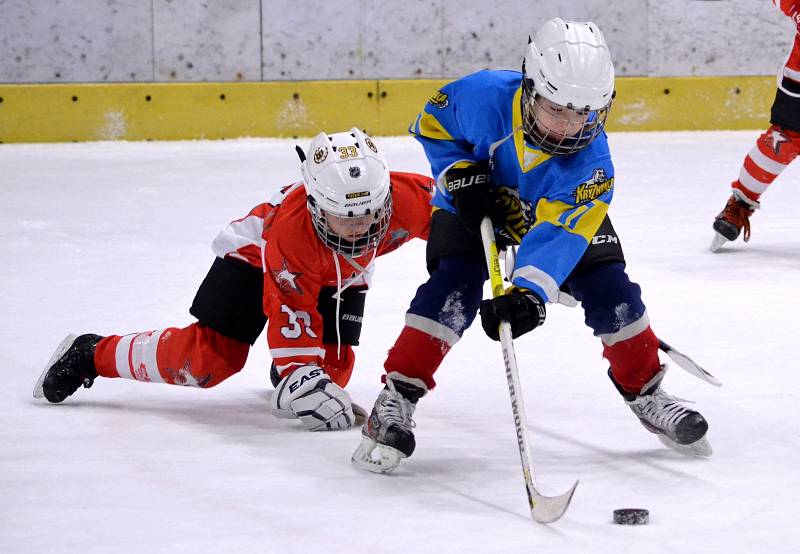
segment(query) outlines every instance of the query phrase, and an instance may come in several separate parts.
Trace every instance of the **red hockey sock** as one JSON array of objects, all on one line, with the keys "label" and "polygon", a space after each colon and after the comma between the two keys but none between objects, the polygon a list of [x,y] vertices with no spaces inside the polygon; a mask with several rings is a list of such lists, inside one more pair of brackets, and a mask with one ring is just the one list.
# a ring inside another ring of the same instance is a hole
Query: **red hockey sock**
[{"label": "red hockey sock", "polygon": [[214,386],[240,370],[245,364],[249,350],[248,344],[224,336],[208,327],[195,323],[183,329],[170,328],[122,336],[108,336],[97,344],[94,360],[98,376],[115,378],[120,377],[148,382],[158,382],[207,388]]},{"label": "red hockey sock", "polygon": [[617,342],[612,345],[604,345],[603,356],[610,362],[611,372],[615,380],[625,391],[638,394],[642,389],[661,369],[658,353],[658,340],[649,325],[645,330],[630,338]]},{"label": "red hockey sock", "polygon": [[417,329],[405,325],[394,345],[390,350],[384,366],[387,373],[392,372],[398,372],[405,376],[422,380],[430,391],[435,385],[433,375],[451,348],[446,342]]},{"label": "red hockey sock", "polygon": [[738,190],[749,199],[757,202],[760,197],[777,177],[800,153],[800,133],[790,131],[776,125],[772,125],[758,138],[756,144],[747,155],[737,180],[732,183],[732,188]]}]

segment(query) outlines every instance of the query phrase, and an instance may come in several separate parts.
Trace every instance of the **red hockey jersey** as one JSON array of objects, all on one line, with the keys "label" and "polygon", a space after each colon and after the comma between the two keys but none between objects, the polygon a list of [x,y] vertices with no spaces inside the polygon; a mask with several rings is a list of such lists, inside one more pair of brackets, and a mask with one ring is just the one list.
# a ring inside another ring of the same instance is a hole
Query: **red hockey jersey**
[{"label": "red hockey jersey", "polygon": [[263,310],[268,318],[267,339],[271,356],[280,373],[300,364],[314,364],[322,366],[326,353],[323,343],[323,320],[317,308],[321,287],[369,286],[374,267],[374,258],[391,252],[413,238],[428,239],[431,208],[430,204],[434,183],[430,177],[409,173],[391,172],[393,211],[389,229],[376,250],[351,261],[327,247],[317,236],[306,203],[306,194],[302,181],[280,190],[267,202],[256,207],[244,218],[234,221],[215,238],[212,248],[217,256],[243,260],[264,272]]},{"label": "red hockey jersey", "polygon": [[[797,29],[792,47],[779,78],[778,86],[786,93],[796,97],[800,88],[800,0],[771,0],[775,5],[780,8],[785,15],[791,18]],[[792,81],[791,85],[782,82],[784,78]]]}]

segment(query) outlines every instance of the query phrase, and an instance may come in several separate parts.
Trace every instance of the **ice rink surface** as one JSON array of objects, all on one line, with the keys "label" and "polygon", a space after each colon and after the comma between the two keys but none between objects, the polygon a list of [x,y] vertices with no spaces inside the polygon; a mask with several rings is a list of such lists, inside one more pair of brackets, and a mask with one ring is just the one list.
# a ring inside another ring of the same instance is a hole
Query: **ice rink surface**
[{"label": "ice rink surface", "polygon": [[[418,451],[390,477],[362,473],[348,462],[360,432],[307,433],[296,423],[269,415],[268,352],[262,335],[242,372],[211,390],[102,379],[57,406],[31,398],[31,388],[54,348],[68,331],[122,334],[191,323],[188,307],[213,258],[209,247],[216,231],[300,176],[293,141],[253,140],[215,142],[0,145],[0,289],[2,296],[0,418],[0,552],[193,552],[347,553],[362,552],[570,552],[796,552],[800,531],[796,516],[800,469],[800,376],[797,352],[800,262],[800,161],[788,169],[765,195],[762,209],[754,217],[751,243],[735,242],[719,255],[710,253],[711,223],[758,132],[709,133],[617,134],[610,137],[616,168],[616,192],[610,215],[621,237],[632,279],[641,284],[654,330],[663,339],[693,357],[725,384],[717,390],[674,366],[664,382],[667,392],[693,400],[710,422],[711,460],[687,459],[667,449],[641,427],[609,382],[599,342],[584,325],[580,308],[550,307],[546,325],[516,342],[537,482],[544,494],[561,493],[577,478],[581,481],[568,513],[553,526],[534,525],[528,512],[500,349],[474,324],[437,372],[438,388],[421,401],[416,415]],[[407,304],[424,278],[424,243],[417,241],[378,261],[376,279],[368,300],[355,374],[348,388],[355,401],[369,408],[377,395],[384,356],[401,328]],[[421,150],[410,138],[378,139],[394,169],[429,172]],[[612,525],[613,508],[648,507],[652,522],[643,528]]]}]

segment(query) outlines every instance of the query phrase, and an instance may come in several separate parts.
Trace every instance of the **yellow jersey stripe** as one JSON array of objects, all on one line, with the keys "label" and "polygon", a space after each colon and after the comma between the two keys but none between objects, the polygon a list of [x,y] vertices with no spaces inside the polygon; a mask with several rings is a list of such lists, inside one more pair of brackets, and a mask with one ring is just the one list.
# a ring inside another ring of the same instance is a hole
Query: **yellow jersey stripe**
[{"label": "yellow jersey stripe", "polygon": [[435,140],[454,140],[453,138],[439,121],[433,115],[426,112],[420,114],[418,127],[420,136]]},{"label": "yellow jersey stripe", "polygon": [[536,206],[536,211],[534,228],[544,223],[549,223],[554,226],[562,228],[569,232],[583,237],[588,243],[595,234],[607,212],[609,207],[607,203],[596,200],[588,204],[576,206],[557,200],[549,200],[542,198]]}]

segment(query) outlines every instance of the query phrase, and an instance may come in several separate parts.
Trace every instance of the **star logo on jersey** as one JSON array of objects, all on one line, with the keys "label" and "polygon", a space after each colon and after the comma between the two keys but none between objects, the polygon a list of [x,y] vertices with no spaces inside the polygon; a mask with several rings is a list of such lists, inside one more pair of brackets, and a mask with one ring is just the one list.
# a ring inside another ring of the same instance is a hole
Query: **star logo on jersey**
[{"label": "star logo on jersey", "polygon": [[296,281],[302,274],[301,272],[295,273],[290,271],[286,259],[283,259],[281,270],[273,270],[271,271],[280,291],[287,294],[295,293],[302,295],[303,293]]},{"label": "star logo on jersey", "polygon": [[790,142],[790,140],[779,132],[774,130],[771,132],[772,148],[776,155],[780,155],[781,144],[785,143]]}]

